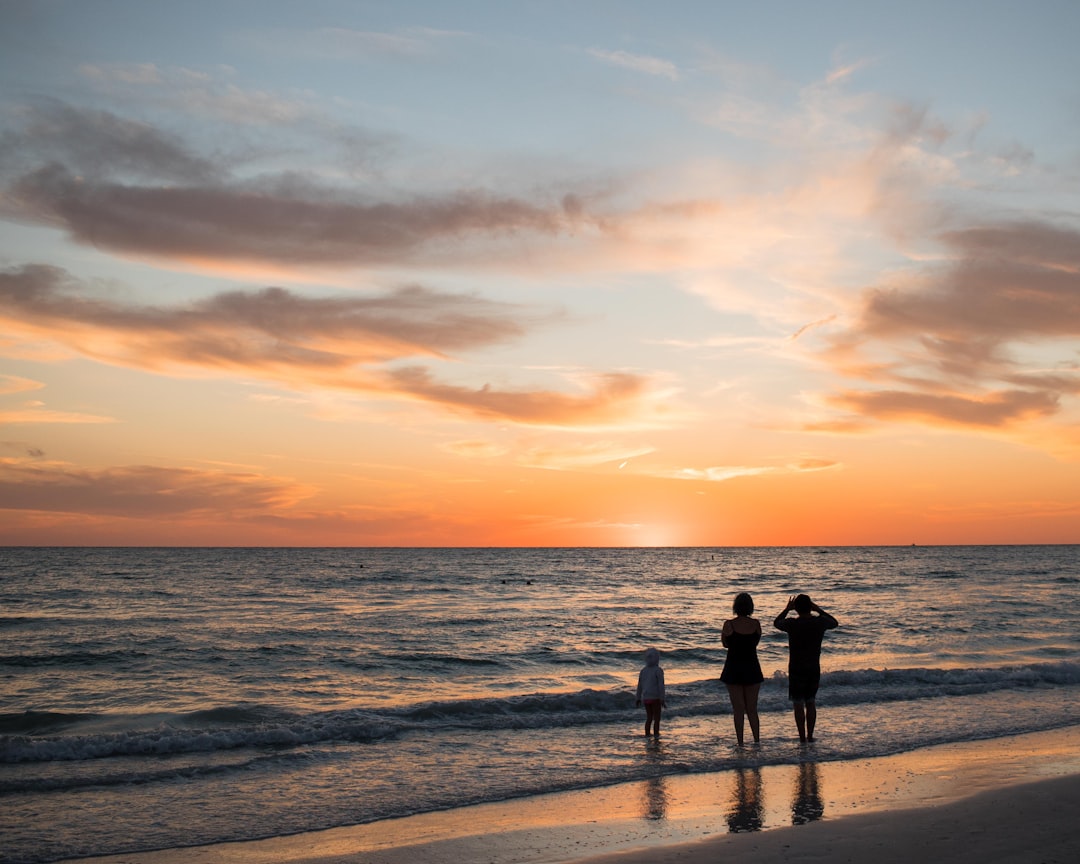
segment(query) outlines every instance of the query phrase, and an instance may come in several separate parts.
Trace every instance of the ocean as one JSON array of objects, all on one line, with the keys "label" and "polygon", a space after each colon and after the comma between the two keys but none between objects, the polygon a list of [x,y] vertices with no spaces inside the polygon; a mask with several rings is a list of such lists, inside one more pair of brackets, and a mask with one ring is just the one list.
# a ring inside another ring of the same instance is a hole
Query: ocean
[{"label": "ocean", "polygon": [[[1080,724],[1080,546],[575,549],[281,549],[3,548],[0,555],[0,862],[35,862],[284,835],[555,791],[599,787],[630,780],[758,766],[855,759]],[[770,625],[789,595],[803,591],[839,619],[841,627],[826,635],[816,743],[800,746],[786,696],[786,637]],[[719,634],[736,592],[752,593],[762,625],[761,746],[737,748],[727,694],[718,679],[724,656]],[[646,647],[659,648],[669,690],[660,748],[647,746],[633,692]]]}]

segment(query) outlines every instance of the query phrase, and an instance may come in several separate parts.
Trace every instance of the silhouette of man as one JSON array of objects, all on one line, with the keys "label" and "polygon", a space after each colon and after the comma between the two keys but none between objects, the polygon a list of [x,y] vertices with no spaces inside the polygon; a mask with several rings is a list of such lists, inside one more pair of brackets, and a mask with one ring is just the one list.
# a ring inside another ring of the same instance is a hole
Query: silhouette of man
[{"label": "silhouette of man", "polygon": [[[820,681],[820,654],[824,633],[839,626],[838,621],[814,603],[808,595],[800,594],[790,598],[785,608],[774,620],[774,626],[788,634],[789,646],[789,697],[793,704],[795,720],[801,742],[813,741],[816,722],[816,696]],[[795,618],[786,617],[792,609],[798,614]]]}]

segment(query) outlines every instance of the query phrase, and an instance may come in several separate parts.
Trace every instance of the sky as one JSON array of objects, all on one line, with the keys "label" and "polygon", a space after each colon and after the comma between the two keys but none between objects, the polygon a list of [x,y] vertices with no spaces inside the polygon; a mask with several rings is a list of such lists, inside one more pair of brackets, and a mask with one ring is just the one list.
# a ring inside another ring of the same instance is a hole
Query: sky
[{"label": "sky", "polygon": [[1080,52],[1080,4],[1069,0],[890,2],[435,2],[0,0],[0,545],[457,546],[743,546],[1080,542]]}]

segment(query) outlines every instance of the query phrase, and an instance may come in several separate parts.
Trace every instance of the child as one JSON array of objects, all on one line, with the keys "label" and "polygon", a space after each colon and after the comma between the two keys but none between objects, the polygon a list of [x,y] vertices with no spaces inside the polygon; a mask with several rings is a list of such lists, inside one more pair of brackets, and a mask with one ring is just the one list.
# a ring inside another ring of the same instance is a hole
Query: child
[{"label": "child", "polygon": [[639,708],[643,703],[646,710],[645,735],[659,736],[662,708],[666,706],[664,673],[659,664],[660,656],[658,649],[650,647],[645,653],[646,665],[640,670],[636,694],[636,704]]}]

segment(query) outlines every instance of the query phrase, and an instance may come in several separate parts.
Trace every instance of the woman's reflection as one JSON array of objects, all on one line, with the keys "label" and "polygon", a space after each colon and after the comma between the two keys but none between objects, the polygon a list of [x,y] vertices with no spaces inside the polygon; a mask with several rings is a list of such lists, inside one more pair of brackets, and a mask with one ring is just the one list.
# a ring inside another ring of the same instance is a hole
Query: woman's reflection
[{"label": "woman's reflection", "polygon": [[824,813],[824,804],[821,796],[818,766],[815,762],[799,764],[798,772],[796,776],[796,786],[792,804],[792,825],[798,825],[803,824],[821,819]]},{"label": "woman's reflection", "polygon": [[735,770],[735,793],[732,807],[727,816],[728,828],[731,833],[760,831],[764,825],[760,768],[743,768]]}]

